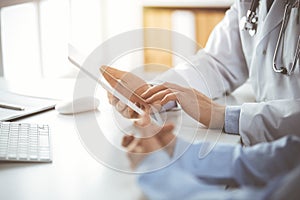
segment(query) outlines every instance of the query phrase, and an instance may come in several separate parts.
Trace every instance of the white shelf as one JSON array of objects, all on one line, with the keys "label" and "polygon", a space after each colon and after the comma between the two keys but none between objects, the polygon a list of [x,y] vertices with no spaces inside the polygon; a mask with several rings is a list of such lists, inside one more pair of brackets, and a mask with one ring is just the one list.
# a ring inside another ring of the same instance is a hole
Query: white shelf
[{"label": "white shelf", "polygon": [[184,1],[182,0],[178,1],[174,0],[143,0],[142,3],[143,7],[174,7],[193,8],[193,7],[197,8],[201,7],[208,8],[227,8],[231,6],[234,2],[234,0],[188,0]]}]

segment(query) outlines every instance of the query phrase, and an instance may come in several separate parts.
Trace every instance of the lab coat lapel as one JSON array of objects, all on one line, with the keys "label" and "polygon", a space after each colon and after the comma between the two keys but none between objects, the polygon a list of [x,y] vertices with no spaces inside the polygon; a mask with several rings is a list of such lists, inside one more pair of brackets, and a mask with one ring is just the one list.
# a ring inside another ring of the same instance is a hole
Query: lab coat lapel
[{"label": "lab coat lapel", "polygon": [[260,41],[264,39],[273,29],[279,25],[283,18],[284,12],[285,7],[286,3],[284,0],[275,0],[273,3],[272,7],[270,9],[269,13],[266,15],[265,20],[263,24],[262,31],[260,39]]}]

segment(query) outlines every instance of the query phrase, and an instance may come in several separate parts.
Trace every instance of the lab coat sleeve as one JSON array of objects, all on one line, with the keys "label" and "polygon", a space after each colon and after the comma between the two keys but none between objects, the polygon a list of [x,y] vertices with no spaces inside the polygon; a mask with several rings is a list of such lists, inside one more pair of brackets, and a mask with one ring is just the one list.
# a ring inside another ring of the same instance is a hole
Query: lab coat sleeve
[{"label": "lab coat sleeve", "polygon": [[239,132],[245,145],[252,145],[260,142],[271,141],[277,139],[286,135],[296,135],[300,136],[300,125],[299,121],[300,117],[300,98],[295,100],[277,100],[265,102],[257,103],[246,103],[242,105],[240,117],[239,122]]},{"label": "lab coat sleeve", "polygon": [[[267,183],[272,178],[280,174],[285,173],[294,168],[298,164],[300,163],[300,158],[299,154],[300,150],[300,138],[295,136],[287,136],[285,137],[270,143],[263,143],[250,147],[244,148],[240,146],[236,146],[223,144],[217,144],[206,157],[199,159],[199,150],[203,144],[193,145],[187,150],[183,154],[177,161],[178,164],[183,171],[188,171],[195,176],[213,182],[220,182],[230,184],[235,183],[239,185],[262,185]],[[176,158],[176,152],[182,152],[176,148],[175,153]]]},{"label": "lab coat sleeve", "polygon": [[196,55],[192,57],[189,61],[178,65],[156,78],[153,82],[170,82],[194,88],[211,98],[215,98],[220,97],[226,93],[229,93],[245,82],[248,76],[248,70],[241,43],[239,31],[239,24],[238,13],[235,3],[226,13],[225,17],[223,19],[213,30],[206,45],[205,49],[200,49]]}]

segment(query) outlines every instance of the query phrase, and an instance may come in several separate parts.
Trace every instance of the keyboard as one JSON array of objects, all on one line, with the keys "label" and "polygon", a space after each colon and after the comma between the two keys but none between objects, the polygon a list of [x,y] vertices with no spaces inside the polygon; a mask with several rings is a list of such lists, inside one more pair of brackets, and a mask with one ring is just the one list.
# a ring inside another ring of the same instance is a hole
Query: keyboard
[{"label": "keyboard", "polygon": [[48,125],[28,123],[6,122],[0,122],[0,161],[6,161],[29,162],[52,162],[51,139],[50,134],[50,130]]}]

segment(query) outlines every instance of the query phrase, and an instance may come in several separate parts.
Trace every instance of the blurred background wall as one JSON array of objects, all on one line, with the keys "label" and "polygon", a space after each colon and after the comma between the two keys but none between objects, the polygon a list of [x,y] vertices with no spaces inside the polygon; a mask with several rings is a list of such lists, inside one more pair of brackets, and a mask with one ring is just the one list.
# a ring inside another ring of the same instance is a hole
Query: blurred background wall
[{"label": "blurred background wall", "polygon": [[[225,11],[233,1],[227,0],[203,1],[205,0],[191,0],[181,1],[159,0],[154,1],[148,0],[38,0],[2,0],[0,3],[1,12],[0,16],[1,28],[0,74],[8,79],[15,79],[26,80],[39,77],[41,78],[76,77],[77,70],[67,61],[68,51],[68,43],[72,44],[85,55],[87,55],[109,38],[127,31],[144,27],[159,27],[179,32],[196,41],[199,45],[204,46],[211,29],[222,19]],[[117,65],[123,65],[128,71],[132,67],[140,66],[146,63],[159,63],[169,66],[175,65],[178,61],[171,55],[153,51],[146,51],[127,55],[119,60]],[[181,48],[176,46],[176,42],[170,37],[167,42],[175,48]],[[198,49],[194,47],[190,47],[191,55]],[[151,41],[151,38],[144,38],[144,42]]]}]

